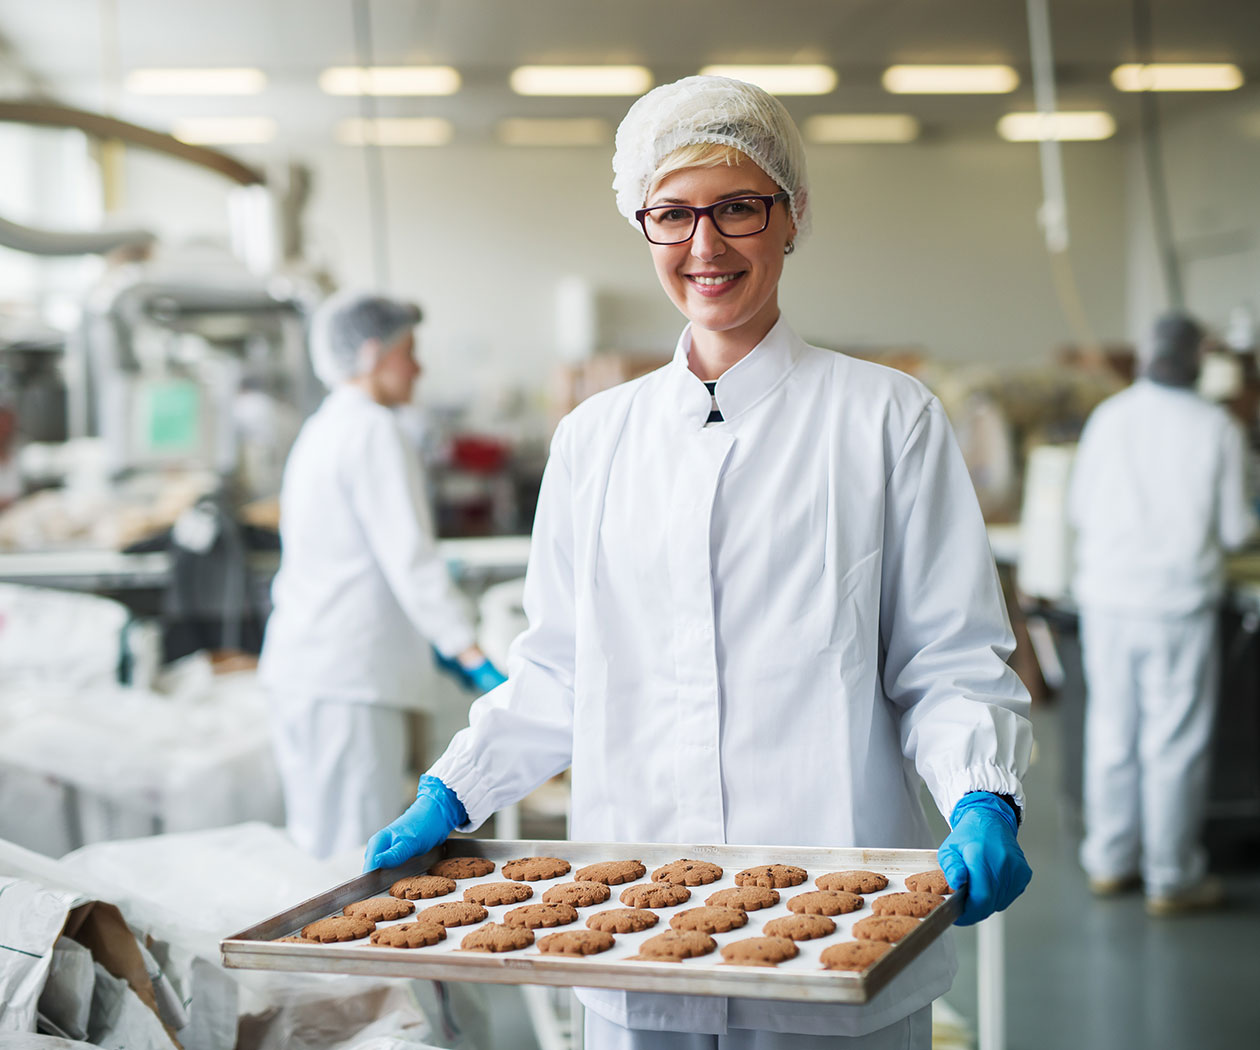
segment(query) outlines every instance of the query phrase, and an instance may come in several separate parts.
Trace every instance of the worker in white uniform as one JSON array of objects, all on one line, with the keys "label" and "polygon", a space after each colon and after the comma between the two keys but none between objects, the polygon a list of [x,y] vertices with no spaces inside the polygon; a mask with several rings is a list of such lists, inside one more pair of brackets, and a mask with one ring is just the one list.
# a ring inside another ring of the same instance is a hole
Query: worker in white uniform
[{"label": "worker in white uniform", "polygon": [[1242,430],[1223,409],[1194,392],[1205,331],[1191,318],[1173,313],[1156,322],[1144,376],[1097,407],[1086,423],[1075,459],[1069,497],[1069,518],[1078,535],[1073,592],[1079,606],[1087,696],[1084,753],[1084,836],[1080,858],[1096,893],[1107,895],[1144,885],[1148,913],[1162,915],[1221,903],[1220,881],[1206,875],[1206,856],[1201,841],[1218,677],[1217,614],[1224,583],[1223,552],[1243,545],[1255,527],[1245,492],[1245,448]]},{"label": "worker in white uniform", "polygon": [[417,458],[397,424],[392,409],[409,401],[418,374],[413,330],[421,315],[416,305],[365,294],[342,293],[322,304],[312,322],[311,349],[316,374],[332,391],[302,427],[285,467],[280,498],[281,564],[272,588],[273,606],[261,653],[260,675],[269,692],[274,747],[281,776],[289,832],[299,846],[318,858],[360,845],[405,802],[406,709],[416,705],[417,680],[432,648],[467,686],[484,693],[504,680],[475,644],[474,629],[437,550]]},{"label": "worker in white uniform", "polygon": [[[369,842],[366,867],[394,866],[442,841],[452,828],[470,829],[571,764],[571,834],[576,840],[910,847],[932,844],[918,795],[921,777],[954,827],[939,856],[952,885],[970,888],[964,920],[972,923],[1013,901],[1031,876],[1015,838],[1031,741],[1027,694],[1005,659],[1014,645],[976,497],[941,405],[921,384],[900,372],[806,345],[780,315],[776,294],[786,258],[808,231],[809,209],[803,143],[784,107],[765,91],[743,82],[702,75],[657,88],[636,102],[619,128],[614,167],[618,207],[647,244],[663,290],[688,320],[670,365],[586,400],[558,425],[542,484],[524,593],[528,626],[510,650],[508,683],[473,704],[469,723],[425,777],[416,804]],[[942,938],[864,1007],[581,989],[588,1048],[927,1048],[931,1001],[949,988],[954,966],[951,942]]]}]

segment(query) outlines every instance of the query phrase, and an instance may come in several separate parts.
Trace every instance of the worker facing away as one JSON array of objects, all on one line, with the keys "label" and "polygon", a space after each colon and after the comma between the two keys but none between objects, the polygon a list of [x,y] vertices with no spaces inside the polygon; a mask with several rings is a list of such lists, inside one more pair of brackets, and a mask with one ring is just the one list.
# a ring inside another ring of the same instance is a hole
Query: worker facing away
[{"label": "worker facing away", "polygon": [[1218,686],[1217,615],[1224,584],[1223,553],[1245,544],[1256,526],[1245,493],[1245,446],[1242,431],[1224,409],[1194,392],[1205,331],[1185,315],[1171,314],[1158,320],[1142,378],[1096,407],[1082,433],[1070,483],[1069,516],[1077,536],[1074,594],[1079,606],[1087,696],[1084,754],[1084,837],[1080,858],[1096,893],[1104,896],[1143,884],[1149,913],[1160,915],[1221,903],[1220,883],[1208,877],[1201,836],[1208,782],[1209,748]]},{"label": "worker facing away", "polygon": [[422,316],[417,306],[368,294],[333,295],[317,312],[312,322],[311,351],[316,373],[331,392],[303,426],[284,469],[280,501],[281,564],[272,588],[273,607],[262,648],[260,675],[269,692],[273,737],[285,800],[288,829],[297,844],[318,858],[363,844],[402,805],[407,758],[406,710],[415,705],[415,685],[432,646],[445,664],[470,687],[484,693],[504,680],[474,643],[474,630],[437,550],[418,460],[395,421],[392,408],[409,402],[420,370],[414,355],[414,328]]},{"label": "worker facing away", "polygon": [[[1031,741],[1026,692],[1005,660],[1013,640],[977,500],[941,405],[918,382],[902,373],[807,345],[780,314],[776,295],[786,260],[809,229],[809,197],[802,137],[781,103],[750,83],[702,75],[657,88],[634,104],[619,129],[613,167],[619,209],[639,235],[666,294],[689,322],[667,367],[583,401],[555,432],[539,500],[524,595],[528,627],[510,649],[508,682],[474,703],[469,723],[425,777],[416,804],[369,842],[367,868],[397,865],[435,846],[453,829],[470,830],[565,767],[572,766],[572,838],[594,841],[921,847],[933,844],[919,799],[920,777],[954,826],[939,856],[951,885],[969,890],[963,920],[973,922],[1012,902],[1031,876],[1015,838]],[[931,1001],[948,989],[955,966],[947,937],[935,942],[870,1003],[859,1007],[581,989],[588,1048],[927,1048]]]}]

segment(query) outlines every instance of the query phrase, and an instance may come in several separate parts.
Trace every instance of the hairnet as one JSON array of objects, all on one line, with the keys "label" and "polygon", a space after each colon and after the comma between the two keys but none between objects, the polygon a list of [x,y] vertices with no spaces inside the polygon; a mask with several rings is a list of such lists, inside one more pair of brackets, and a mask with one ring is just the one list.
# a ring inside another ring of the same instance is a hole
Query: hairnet
[{"label": "hairnet", "polygon": [[789,195],[789,209],[800,239],[809,229],[807,177],[803,142],[795,123],[781,102],[758,86],[730,78],[711,76],[691,76],[653,89],[633,103],[617,130],[613,163],[614,187],[619,212],[635,225],[634,211],[644,206],[649,188],[663,159],[680,147],[701,143],[730,146],[747,156]]},{"label": "hairnet", "polygon": [[311,323],[310,350],[313,367],[318,378],[329,388],[373,370],[381,352],[421,321],[422,312],[416,304],[360,292],[340,292],[326,299],[316,311]]},{"label": "hairnet", "polygon": [[1192,386],[1198,377],[1200,366],[1200,351],[1206,332],[1193,318],[1185,314],[1174,312],[1161,316],[1155,324],[1149,358],[1144,371],[1148,378],[1164,385],[1182,387]]}]

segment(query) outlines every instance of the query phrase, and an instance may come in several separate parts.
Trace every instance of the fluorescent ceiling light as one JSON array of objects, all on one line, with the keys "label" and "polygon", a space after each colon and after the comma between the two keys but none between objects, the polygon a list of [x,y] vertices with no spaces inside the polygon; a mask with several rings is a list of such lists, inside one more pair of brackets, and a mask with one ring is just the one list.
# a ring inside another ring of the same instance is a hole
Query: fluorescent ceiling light
[{"label": "fluorescent ceiling light", "polygon": [[1016,142],[1055,140],[1064,141],[1094,141],[1110,138],[1115,132],[1115,122],[1111,115],[1102,111],[1061,111],[1044,114],[1036,112],[1010,113],[999,119],[997,126],[998,134],[1006,140]]},{"label": "fluorescent ceiling light", "polygon": [[178,119],[173,122],[172,135],[184,143],[200,145],[238,145],[267,143],[274,139],[277,128],[276,121],[268,117],[196,117]]},{"label": "fluorescent ceiling light", "polygon": [[1242,86],[1245,78],[1237,65],[1225,63],[1186,64],[1158,63],[1144,65],[1135,63],[1117,66],[1110,76],[1117,90],[1129,92],[1152,91],[1218,91],[1233,90]]},{"label": "fluorescent ceiling light", "polygon": [[652,87],[652,74],[646,67],[633,65],[565,66],[538,66],[519,66],[510,76],[511,89],[518,94],[534,96],[625,96],[642,94]]},{"label": "fluorescent ceiling light", "polygon": [[447,66],[412,66],[378,67],[330,67],[319,76],[319,86],[326,93],[333,95],[413,96],[442,96],[454,94],[461,87],[461,78],[454,68]]},{"label": "fluorescent ceiling light", "polygon": [[503,144],[511,146],[545,146],[552,147],[604,145],[612,141],[612,127],[607,121],[593,118],[538,119],[508,118],[498,124],[498,138]]},{"label": "fluorescent ceiling light", "polygon": [[998,94],[1013,92],[1019,83],[1019,74],[1009,65],[893,65],[884,72],[882,80],[885,90],[897,94]]},{"label": "fluorescent ceiling light", "polygon": [[348,145],[413,146],[438,146],[448,144],[453,137],[453,125],[445,119],[432,117],[410,117],[406,118],[349,118],[338,122],[336,130],[337,142]]},{"label": "fluorescent ceiling light", "polygon": [[125,79],[124,88],[128,93],[142,95],[248,95],[261,93],[267,85],[267,78],[261,70],[250,68],[174,68],[170,69],[146,68],[131,71]]},{"label": "fluorescent ceiling light", "polygon": [[919,122],[912,116],[904,114],[819,114],[805,119],[803,131],[811,142],[822,144],[865,143],[906,143],[915,140],[919,133]]},{"label": "fluorescent ceiling light", "polygon": [[798,64],[774,65],[727,65],[708,65],[700,70],[702,75],[724,76],[752,83],[775,95],[818,95],[830,93],[835,89],[838,79],[836,71],[829,66]]}]

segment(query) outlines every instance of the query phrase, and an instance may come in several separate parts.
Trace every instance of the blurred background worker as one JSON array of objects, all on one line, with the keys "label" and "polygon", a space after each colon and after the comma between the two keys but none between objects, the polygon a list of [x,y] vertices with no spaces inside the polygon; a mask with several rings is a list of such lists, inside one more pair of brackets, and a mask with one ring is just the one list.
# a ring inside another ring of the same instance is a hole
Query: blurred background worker
[{"label": "blurred background worker", "polygon": [[1255,525],[1245,494],[1244,436],[1225,410],[1195,393],[1205,332],[1190,316],[1170,314],[1158,320],[1144,376],[1097,407],[1083,431],[1070,488],[1069,513],[1078,534],[1075,591],[1081,610],[1083,656],[1088,690],[1085,736],[1085,834],[1080,856],[1096,894],[1105,895],[1144,884],[1148,912],[1156,916],[1221,903],[1220,883],[1206,876],[1206,852],[1200,843],[1217,685],[1216,620],[1224,579],[1223,553],[1245,543]]},{"label": "blurred background worker", "polygon": [[429,656],[427,638],[444,666],[482,693],[504,680],[474,643],[474,628],[457,598],[435,542],[417,458],[402,433],[391,409],[409,402],[418,375],[413,329],[422,316],[416,305],[371,295],[345,293],[329,298],[312,319],[311,350],[315,372],[332,392],[304,425],[285,468],[280,501],[281,565],[273,586],[274,609],[267,627],[259,671],[272,697],[272,724],[290,834],[301,847],[319,858],[360,844],[400,809],[406,761],[405,710],[413,705],[416,680]]}]

